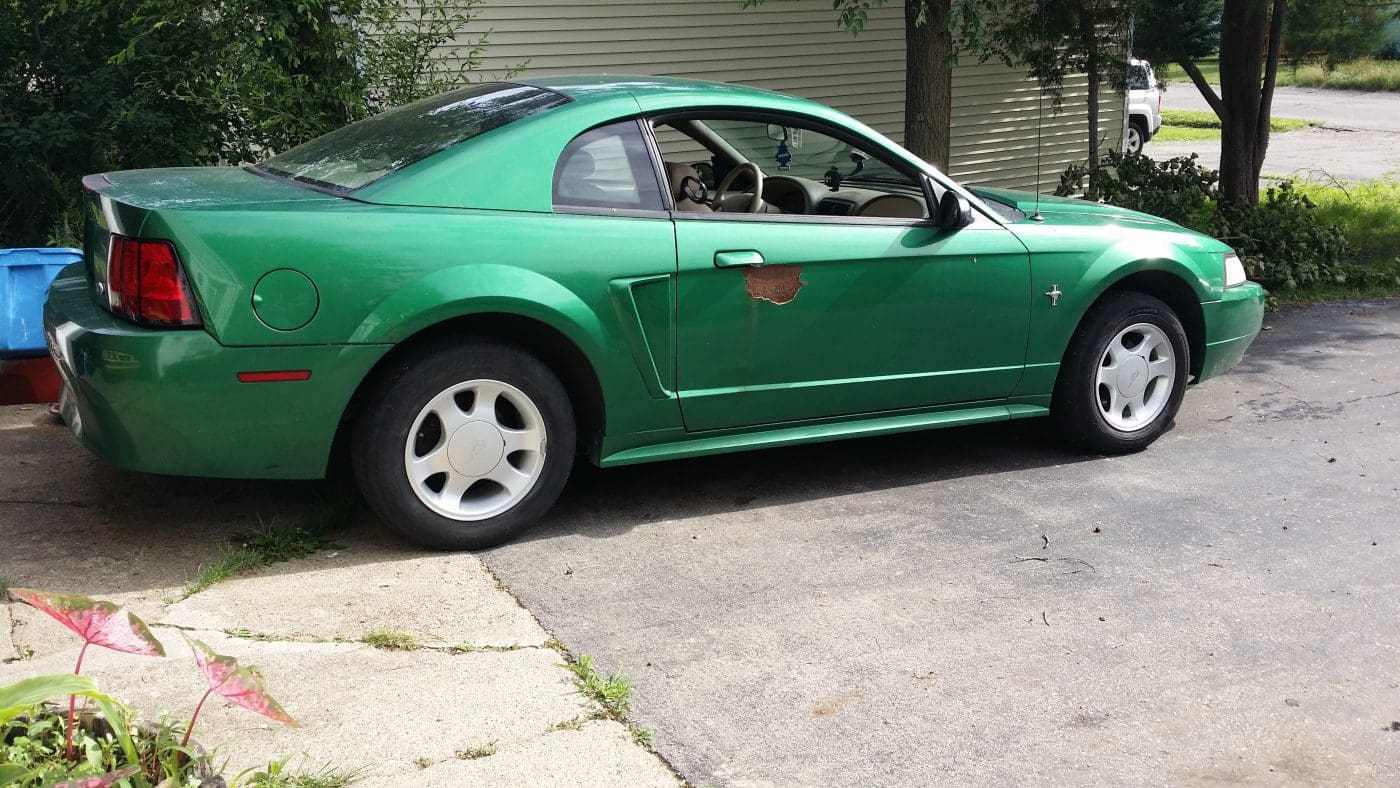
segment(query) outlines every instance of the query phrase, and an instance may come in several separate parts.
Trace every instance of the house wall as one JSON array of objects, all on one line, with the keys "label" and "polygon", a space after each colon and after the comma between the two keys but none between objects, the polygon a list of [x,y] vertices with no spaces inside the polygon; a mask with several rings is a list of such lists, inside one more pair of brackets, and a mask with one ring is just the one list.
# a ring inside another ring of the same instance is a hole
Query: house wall
[{"label": "house wall", "polygon": [[[838,29],[831,4],[822,0],[769,0],[758,9],[740,10],[739,0],[485,0],[466,35],[491,34],[482,65],[484,73],[501,75],[523,64],[522,77],[566,73],[606,73],[681,76],[744,84],[802,96],[842,109],[899,141],[903,136],[904,66],[903,9],[898,1],[871,11],[867,28],[857,37]],[[1041,133],[1041,188],[1053,189],[1066,165],[1084,162],[1087,153],[1084,76],[1067,79],[1063,104],[1058,114],[1023,71],[964,57],[953,75],[951,174],[964,183],[1031,189],[1036,185],[1037,125]],[[1100,128],[1103,150],[1121,149],[1124,104],[1121,93],[1102,92]],[[444,49],[439,56],[453,62],[457,53]]]}]

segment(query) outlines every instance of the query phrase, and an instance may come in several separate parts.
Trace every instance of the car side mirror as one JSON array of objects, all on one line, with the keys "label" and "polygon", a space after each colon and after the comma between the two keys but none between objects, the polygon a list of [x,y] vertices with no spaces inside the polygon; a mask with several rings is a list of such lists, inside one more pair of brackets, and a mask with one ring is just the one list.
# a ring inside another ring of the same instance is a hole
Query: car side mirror
[{"label": "car side mirror", "polygon": [[963,197],[950,190],[945,190],[938,202],[934,221],[937,226],[942,228],[953,229],[964,227],[972,223],[973,219],[972,210],[969,202]]}]

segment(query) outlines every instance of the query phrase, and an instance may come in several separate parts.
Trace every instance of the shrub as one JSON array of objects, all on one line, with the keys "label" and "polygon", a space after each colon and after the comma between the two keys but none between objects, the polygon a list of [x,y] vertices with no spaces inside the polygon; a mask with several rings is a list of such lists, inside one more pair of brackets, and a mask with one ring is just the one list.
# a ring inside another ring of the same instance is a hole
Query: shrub
[{"label": "shrub", "polygon": [[[1155,215],[1217,238],[1231,245],[1240,255],[1251,278],[1270,289],[1290,290],[1305,285],[1345,282],[1351,257],[1347,239],[1340,227],[1323,220],[1311,198],[1288,182],[1269,188],[1258,205],[1240,206],[1221,202],[1217,184],[1218,172],[1198,166],[1195,155],[1159,162],[1142,155],[1111,152],[1087,185],[1103,202]],[[1070,166],[1062,176],[1056,195],[1067,196],[1081,191],[1087,174],[1084,167]]]},{"label": "shrub", "polygon": [[[212,4],[201,0],[66,0],[60,3],[11,2],[0,2],[0,247],[74,243],[81,230],[81,177],[89,173],[148,167],[182,166],[257,160],[380,110],[465,83],[479,65],[486,39],[459,36],[483,0],[425,0],[405,6],[400,0],[230,0]],[[454,47],[456,59],[449,62],[427,57],[438,47]]]},{"label": "shrub", "polygon": [[1345,269],[1350,256],[1347,240],[1341,229],[1335,225],[1321,221],[1317,214],[1316,204],[1286,181],[1269,188],[1257,206],[1221,205],[1214,215],[1210,233],[1238,250],[1251,278],[1273,289],[1291,290],[1303,285],[1345,282]]}]

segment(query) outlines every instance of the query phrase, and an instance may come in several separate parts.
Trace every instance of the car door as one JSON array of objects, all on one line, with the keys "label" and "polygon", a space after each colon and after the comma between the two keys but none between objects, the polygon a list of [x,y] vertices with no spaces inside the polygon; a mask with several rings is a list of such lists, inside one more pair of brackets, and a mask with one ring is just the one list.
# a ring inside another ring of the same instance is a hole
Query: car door
[{"label": "car door", "polygon": [[678,390],[687,431],[712,430],[1006,399],[1023,372],[1028,329],[1029,258],[1024,246],[1002,225],[982,215],[971,225],[954,229],[931,226],[927,221],[805,215],[674,212],[678,259],[677,263]]}]

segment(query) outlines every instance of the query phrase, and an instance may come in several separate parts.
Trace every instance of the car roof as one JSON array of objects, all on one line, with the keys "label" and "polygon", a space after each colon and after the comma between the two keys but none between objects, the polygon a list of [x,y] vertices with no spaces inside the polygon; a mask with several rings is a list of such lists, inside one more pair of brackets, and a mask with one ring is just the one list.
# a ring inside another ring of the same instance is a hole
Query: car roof
[{"label": "car roof", "polygon": [[644,97],[673,95],[677,93],[702,94],[713,99],[728,100],[759,99],[766,102],[778,99],[794,97],[762,89],[719,82],[685,78],[640,75],[588,74],[584,75],[550,76],[514,81],[555,91],[579,102],[620,98],[630,95],[640,100]]}]

